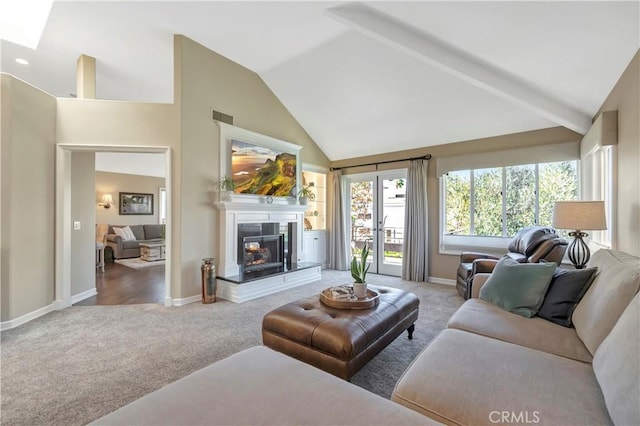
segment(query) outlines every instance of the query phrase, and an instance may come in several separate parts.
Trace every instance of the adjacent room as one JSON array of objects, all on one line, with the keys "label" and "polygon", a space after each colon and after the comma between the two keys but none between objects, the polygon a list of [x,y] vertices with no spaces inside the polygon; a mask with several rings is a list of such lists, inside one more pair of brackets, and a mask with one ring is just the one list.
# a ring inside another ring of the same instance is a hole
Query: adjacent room
[{"label": "adjacent room", "polygon": [[0,423],[8,425],[94,424],[347,425],[453,424],[640,425],[640,1],[502,2],[468,1],[284,1],[6,1],[0,4],[0,246]]},{"label": "adjacent room", "polygon": [[[163,154],[152,154],[105,152],[97,152],[95,156],[95,193],[97,202],[95,206],[96,240],[96,294],[77,303],[83,305],[151,303],[164,303],[166,255],[164,241],[167,213],[167,203],[165,183],[165,159]],[[127,227],[133,235],[124,235]],[[138,200],[142,202],[130,203]]]}]

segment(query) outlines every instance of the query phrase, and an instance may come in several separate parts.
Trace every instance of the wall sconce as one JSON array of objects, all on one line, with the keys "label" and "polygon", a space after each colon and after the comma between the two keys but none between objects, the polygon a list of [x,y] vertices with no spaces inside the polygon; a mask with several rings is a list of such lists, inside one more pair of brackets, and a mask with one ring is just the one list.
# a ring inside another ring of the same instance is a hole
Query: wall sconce
[{"label": "wall sconce", "polygon": [[98,207],[102,207],[106,209],[109,209],[113,203],[113,199],[111,194],[104,194],[102,197],[102,202],[98,203]]},{"label": "wall sconce", "polygon": [[559,229],[565,229],[576,230],[568,234],[575,239],[569,243],[567,250],[569,259],[574,265],[576,269],[583,269],[586,265],[590,258],[590,251],[587,245],[582,239],[589,235],[582,230],[606,230],[605,210],[603,201],[560,201],[555,203],[553,213],[552,226]]}]

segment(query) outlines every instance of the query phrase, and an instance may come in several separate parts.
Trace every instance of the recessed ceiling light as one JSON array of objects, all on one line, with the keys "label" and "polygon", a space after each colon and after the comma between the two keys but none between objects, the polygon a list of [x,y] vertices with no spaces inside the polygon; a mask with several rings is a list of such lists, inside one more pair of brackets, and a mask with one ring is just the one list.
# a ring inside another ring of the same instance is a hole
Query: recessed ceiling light
[{"label": "recessed ceiling light", "polygon": [[15,61],[20,64],[23,65],[29,65],[29,62],[26,60],[22,58],[17,58]]}]

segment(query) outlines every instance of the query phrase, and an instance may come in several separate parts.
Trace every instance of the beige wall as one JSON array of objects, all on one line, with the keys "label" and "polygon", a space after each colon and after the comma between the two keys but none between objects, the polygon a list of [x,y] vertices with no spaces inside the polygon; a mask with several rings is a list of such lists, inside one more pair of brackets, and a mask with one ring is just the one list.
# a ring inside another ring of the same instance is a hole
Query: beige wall
[{"label": "beige wall", "polygon": [[[327,167],[328,160],[302,128],[256,74],[181,36],[175,36],[175,104],[155,104],[85,99],[56,99],[9,76],[2,75],[2,203],[1,218],[2,258],[0,274],[2,278],[2,321],[10,320],[48,306],[54,301],[54,244],[55,144],[110,146],[127,150],[131,147],[170,147],[171,153],[172,285],[172,294],[175,299],[199,295],[200,289],[199,266],[201,258],[216,255],[217,217],[211,203],[212,182],[219,177],[219,149],[217,127],[209,116],[211,107],[235,116],[235,125],[304,146],[302,162]],[[90,197],[91,208],[95,214],[96,195],[94,187]],[[72,277],[84,275],[73,266]],[[72,295],[86,288],[73,286]],[[28,168],[16,168],[15,164],[29,164]],[[36,260],[40,267],[32,268]]]},{"label": "beige wall", "polygon": [[217,212],[213,206],[213,183],[219,178],[220,150],[217,124],[211,118],[211,108],[235,117],[233,125],[303,146],[301,153],[303,162],[328,167],[329,161],[303,129],[264,83],[257,74],[183,36],[175,36],[176,70],[175,97],[181,109],[182,122],[181,171],[181,231],[182,282],[181,297],[197,295],[200,290],[200,264],[203,257],[217,257],[218,246]]},{"label": "beige wall", "polygon": [[636,54],[594,118],[602,111],[618,110],[618,139],[617,152],[618,164],[617,187],[617,220],[616,248],[640,257],[640,105],[640,49]]},{"label": "beige wall", "polygon": [[[333,162],[331,167],[341,167],[358,164],[407,158],[431,154],[432,158],[429,163],[428,178],[428,213],[429,235],[429,276],[444,279],[454,280],[459,262],[459,256],[439,254],[439,180],[436,175],[436,169],[435,165],[438,158],[455,155],[497,151],[511,148],[537,146],[581,140],[581,135],[561,127],[547,129],[468,141],[425,148],[391,153],[385,155],[371,156]],[[374,171],[374,167],[358,167],[345,169],[344,174],[360,173]],[[378,169],[383,170],[404,167],[408,167],[406,162],[381,165]]]},{"label": "beige wall", "polygon": [[176,108],[173,104],[161,104],[82,99],[57,98],[57,116],[56,139],[57,143],[94,145],[99,144],[125,146],[133,145],[179,147],[179,119]]},{"label": "beige wall", "polygon": [[171,183],[172,199],[171,209],[172,219],[172,238],[173,244],[171,258],[172,271],[171,276],[172,294],[180,294],[180,240],[177,228],[180,220],[180,175],[181,171],[180,154],[180,117],[178,108],[173,104],[157,104],[99,100],[57,99],[58,115],[56,131],[57,142],[67,144],[108,145],[128,147],[132,146],[155,147],[170,147],[172,159]]},{"label": "beige wall", "polygon": [[95,153],[91,152],[74,152],[71,156],[71,220],[80,222],[80,230],[71,230],[71,280],[70,284],[72,297],[79,294],[95,288],[95,220],[94,185]]},{"label": "beige wall", "polygon": [[2,74],[0,98],[1,136],[1,161],[0,222],[1,259],[0,263],[1,289],[1,321],[14,319],[50,305],[54,302],[54,169],[55,159],[54,150],[56,119],[56,100],[44,92],[6,74]]},{"label": "beige wall", "polygon": [[[1,150],[0,237],[2,245],[0,268],[2,321],[16,318],[49,306],[54,299],[54,217],[55,143],[97,145],[170,147],[173,161],[172,172],[172,291],[175,297],[187,297],[199,294],[199,264],[202,257],[216,255],[217,215],[211,204],[211,183],[219,177],[219,145],[217,127],[209,116],[211,107],[234,116],[235,125],[304,146],[301,154],[304,163],[328,167],[329,162],[312,140],[256,74],[184,37],[175,36],[175,104],[154,104],[98,100],[58,99],[3,73],[0,96],[1,118]],[[640,195],[637,188],[639,148],[638,99],[638,54],[604,104],[602,110],[619,109],[619,215],[618,240],[620,249],[638,254],[638,215]],[[539,145],[580,139],[576,134],[565,129],[557,128],[524,133],[336,162],[334,166],[407,157],[431,153],[434,157]],[[430,276],[453,279],[458,261],[457,256],[439,255],[438,250],[438,180],[435,175],[435,161],[431,162],[429,176]],[[351,173],[371,170],[359,168],[346,171]]]},{"label": "beige wall", "polygon": [[[95,210],[96,219],[96,223],[104,223],[112,225],[121,225],[152,224],[159,223],[159,188],[165,186],[165,179],[156,177],[95,171],[95,189],[94,196],[95,200],[93,206]],[[153,215],[119,215],[119,192],[153,193]],[[114,200],[114,204],[108,209],[96,205],[101,201],[103,193],[110,193]]]}]

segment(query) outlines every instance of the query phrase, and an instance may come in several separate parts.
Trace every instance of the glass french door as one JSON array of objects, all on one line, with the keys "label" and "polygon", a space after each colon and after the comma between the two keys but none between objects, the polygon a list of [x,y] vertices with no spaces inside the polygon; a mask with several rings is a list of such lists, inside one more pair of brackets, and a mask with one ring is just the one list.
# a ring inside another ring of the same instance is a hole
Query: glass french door
[{"label": "glass french door", "polygon": [[389,171],[345,176],[346,186],[346,212],[349,216],[347,221],[349,225],[350,257],[359,255],[366,244],[371,252],[369,257],[370,267],[369,272],[389,275],[400,276],[402,266],[403,254],[406,170]]}]

